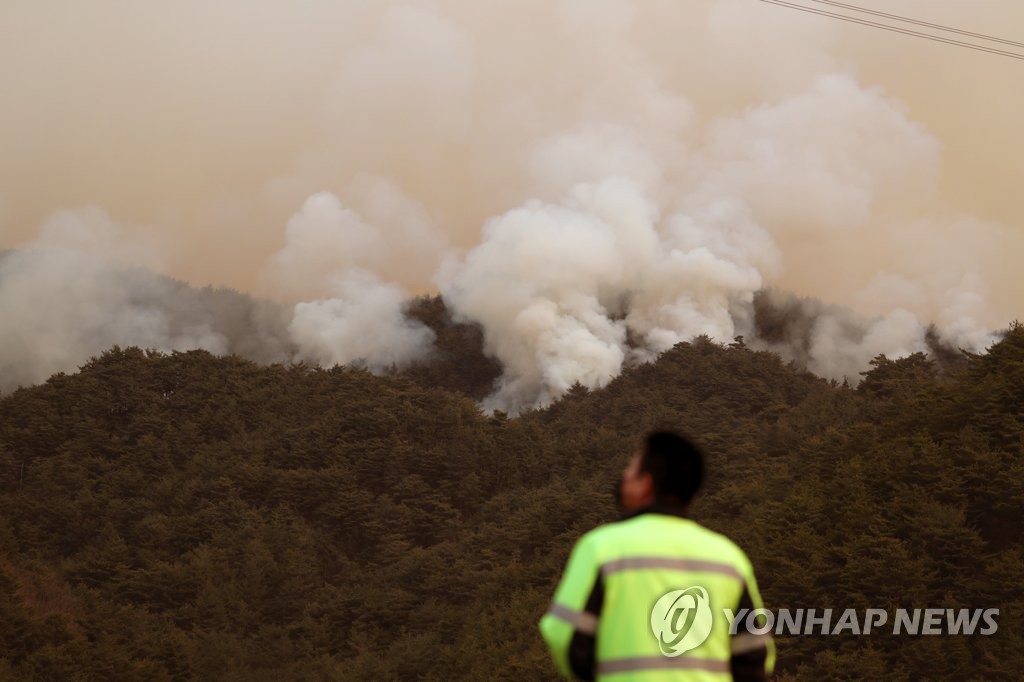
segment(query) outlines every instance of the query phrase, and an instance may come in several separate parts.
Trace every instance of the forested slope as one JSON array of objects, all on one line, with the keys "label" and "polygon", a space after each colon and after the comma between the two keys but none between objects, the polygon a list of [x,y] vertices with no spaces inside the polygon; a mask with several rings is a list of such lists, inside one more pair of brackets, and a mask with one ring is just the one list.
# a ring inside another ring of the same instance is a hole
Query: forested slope
[{"label": "forested slope", "polygon": [[516,417],[486,416],[456,387],[477,385],[495,369],[479,358],[467,363],[476,376],[459,378],[457,358],[448,358],[448,390],[433,387],[427,369],[406,377],[379,377],[360,370],[270,366],[193,351],[166,356],[116,348],[69,375],[0,399],[0,679],[551,679],[554,673],[535,629],[572,543],[581,532],[614,516],[610,486],[644,430],[665,424],[692,433],[709,451],[710,480],[692,511],[698,520],[735,538],[752,556],[768,606],[829,608],[1000,607],[999,631],[988,637],[801,636],[779,638],[780,678],[918,679],[1016,678],[1024,661],[1021,621],[1024,574],[1018,525],[1024,511],[1024,329],[1016,325],[986,354],[936,362],[919,354],[895,362],[879,357],[857,389],[824,381],[737,343],[724,348],[701,338],[668,351],[657,362],[628,371],[599,392],[577,389],[550,408]]}]

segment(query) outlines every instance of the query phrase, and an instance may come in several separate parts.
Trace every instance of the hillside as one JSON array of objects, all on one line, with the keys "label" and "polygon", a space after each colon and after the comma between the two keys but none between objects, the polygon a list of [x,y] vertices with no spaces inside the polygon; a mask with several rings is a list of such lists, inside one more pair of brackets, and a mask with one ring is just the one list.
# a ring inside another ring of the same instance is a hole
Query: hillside
[{"label": "hillside", "polygon": [[710,477],[692,512],[699,521],[733,536],[752,556],[766,602],[774,608],[1000,607],[999,631],[988,637],[803,636],[779,638],[779,679],[1012,679],[1020,672],[1024,642],[1020,621],[1024,564],[1018,525],[1024,511],[1024,328],[1015,325],[990,351],[938,367],[922,354],[896,361],[877,358],[857,389],[824,381],[738,342],[724,348],[703,339],[677,346],[654,363],[628,370],[601,391],[575,390],[552,407],[513,418],[484,415],[462,391],[486,385],[495,368],[455,353],[417,376],[381,377],[357,369],[268,366],[198,351],[165,355],[115,347],[81,368],[0,400],[0,679],[239,680],[320,679],[552,679],[554,673],[535,629],[572,543],[581,532],[615,516],[609,489],[641,433],[668,424],[694,434],[709,452]]}]

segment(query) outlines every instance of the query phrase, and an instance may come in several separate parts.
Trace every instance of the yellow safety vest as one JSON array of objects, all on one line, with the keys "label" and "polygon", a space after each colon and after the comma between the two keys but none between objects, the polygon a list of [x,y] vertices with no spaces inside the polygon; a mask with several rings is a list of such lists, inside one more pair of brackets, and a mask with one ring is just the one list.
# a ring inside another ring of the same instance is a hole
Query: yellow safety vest
[{"label": "yellow safety vest", "polygon": [[592,657],[588,673],[599,679],[620,682],[684,681],[719,682],[732,679],[732,656],[757,654],[758,673],[769,674],[774,668],[775,648],[769,634],[729,633],[730,621],[723,609],[737,613],[742,608],[763,608],[751,564],[742,550],[726,537],[677,514],[649,512],[591,530],[576,543],[551,606],[540,622],[540,630],[552,653],[559,671],[567,677],[579,670],[579,658]]}]

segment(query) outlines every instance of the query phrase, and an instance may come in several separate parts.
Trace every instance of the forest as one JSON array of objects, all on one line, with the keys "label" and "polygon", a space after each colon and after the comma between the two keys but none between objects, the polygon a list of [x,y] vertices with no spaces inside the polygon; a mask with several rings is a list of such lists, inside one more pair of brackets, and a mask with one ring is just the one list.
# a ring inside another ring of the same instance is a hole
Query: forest
[{"label": "forest", "polygon": [[[704,336],[676,346],[652,363],[630,368],[600,391],[576,387],[554,405],[519,415],[483,414],[478,404],[501,369],[481,352],[479,332],[450,324],[438,334],[439,354],[427,364],[385,377],[358,368],[269,365],[197,351],[164,354],[137,348],[111,348],[79,369],[0,397],[0,680],[546,680],[556,676],[537,629],[574,540],[593,526],[616,519],[611,486],[646,430],[667,426],[690,434],[708,453],[708,478],[691,511],[694,519],[733,538],[751,557],[768,608],[999,608],[998,631],[989,636],[779,635],[776,679],[1018,679],[1024,663],[1024,562],[1019,524],[1024,515],[1024,326],[1014,323],[988,351],[875,358],[857,385],[824,380],[744,343],[716,344]],[[437,300],[419,302],[421,318],[444,316]]]}]

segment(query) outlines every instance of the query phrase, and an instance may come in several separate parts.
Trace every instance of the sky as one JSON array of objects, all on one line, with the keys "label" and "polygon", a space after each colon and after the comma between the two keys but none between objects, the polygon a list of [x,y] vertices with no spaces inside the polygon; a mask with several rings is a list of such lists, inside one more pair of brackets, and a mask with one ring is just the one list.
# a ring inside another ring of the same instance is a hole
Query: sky
[{"label": "sky", "polygon": [[[298,305],[296,337],[310,338],[315,359],[344,361],[321,336],[324,320],[352,314],[353,299],[395,302],[407,294],[438,291],[466,318],[486,325],[494,352],[509,366],[564,352],[539,344],[525,360],[501,344],[537,332],[570,344],[578,324],[624,362],[612,298],[639,301],[632,324],[650,336],[652,351],[704,327],[720,338],[736,331],[736,302],[765,286],[814,297],[872,316],[912,315],[917,326],[936,321],[956,343],[981,345],[988,331],[1022,315],[1024,283],[1015,273],[1024,251],[1024,206],[1016,192],[1024,167],[1019,127],[1024,111],[1024,62],[828,19],[753,0],[354,0],[103,1],[5,0],[0,15],[0,250],[58,246],[152,269],[198,286],[221,285]],[[1024,5],[1016,0],[862,0],[863,6],[1024,42]],[[542,252],[581,261],[558,275],[559,258],[537,259]],[[46,275],[51,298],[69,283]],[[418,329],[395,352],[423,341]],[[537,312],[537,301],[554,306],[553,318]]]}]

